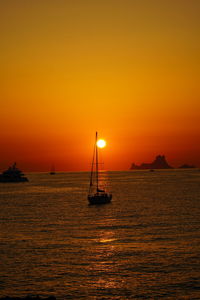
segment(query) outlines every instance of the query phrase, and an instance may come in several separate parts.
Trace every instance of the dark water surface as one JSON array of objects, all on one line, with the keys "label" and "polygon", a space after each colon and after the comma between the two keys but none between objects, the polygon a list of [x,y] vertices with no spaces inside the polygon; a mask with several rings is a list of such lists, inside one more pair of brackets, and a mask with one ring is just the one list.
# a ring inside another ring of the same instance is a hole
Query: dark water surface
[{"label": "dark water surface", "polygon": [[119,172],[102,173],[109,183],[113,194],[113,203],[102,206],[89,206],[87,202],[87,194],[89,178],[89,173],[59,173],[53,176],[44,173],[28,175],[30,182],[15,184],[0,184],[0,296],[14,296],[37,295],[46,296],[53,295],[60,299],[200,299],[200,170],[176,170],[149,172],[145,171]]}]

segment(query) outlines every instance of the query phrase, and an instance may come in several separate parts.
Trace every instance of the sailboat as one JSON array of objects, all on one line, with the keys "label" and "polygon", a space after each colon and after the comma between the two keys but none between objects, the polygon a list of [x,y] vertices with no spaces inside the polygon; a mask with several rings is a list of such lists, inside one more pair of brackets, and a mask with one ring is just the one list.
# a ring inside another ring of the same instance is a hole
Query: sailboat
[{"label": "sailboat", "polygon": [[55,175],[56,174],[55,170],[55,166],[53,165],[52,165],[50,173],[50,175]]},{"label": "sailboat", "polygon": [[[98,133],[96,132],[95,140],[95,144],[92,162],[92,165],[90,179],[90,183],[88,197],[89,204],[94,205],[105,204],[111,202],[112,196],[112,194],[107,193],[104,189],[100,188],[99,187],[99,177],[98,158],[98,148],[97,144],[98,138]],[[95,181],[95,183],[93,179],[94,177],[95,174],[96,176]]]}]

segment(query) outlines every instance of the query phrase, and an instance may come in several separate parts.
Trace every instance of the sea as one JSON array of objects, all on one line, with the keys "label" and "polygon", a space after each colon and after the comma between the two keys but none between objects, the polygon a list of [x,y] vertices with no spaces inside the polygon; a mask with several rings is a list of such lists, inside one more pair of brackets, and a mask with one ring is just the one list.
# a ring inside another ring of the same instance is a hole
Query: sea
[{"label": "sea", "polygon": [[54,296],[58,299],[115,299],[119,300],[134,299],[200,299],[200,169],[174,169],[172,170],[139,171],[109,172],[101,172],[101,181],[106,183],[113,196],[112,202],[104,205],[97,206],[88,204],[87,196],[89,183],[89,173],[85,172],[73,173],[69,172],[52,175],[45,173],[34,173],[26,174],[29,179],[28,183],[14,183],[0,184],[0,296],[20,297],[40,295],[40,297]]}]

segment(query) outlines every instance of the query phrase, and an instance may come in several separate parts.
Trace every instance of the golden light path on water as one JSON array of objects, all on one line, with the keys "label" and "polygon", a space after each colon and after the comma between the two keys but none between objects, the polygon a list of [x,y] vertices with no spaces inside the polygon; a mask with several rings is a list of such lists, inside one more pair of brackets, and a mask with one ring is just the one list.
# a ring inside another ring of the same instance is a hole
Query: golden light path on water
[{"label": "golden light path on water", "polygon": [[200,175],[198,170],[173,170],[157,170],[153,173],[148,171],[100,172],[100,183],[107,182],[109,191],[113,194],[112,202],[103,206],[90,206],[87,201],[89,172],[58,172],[54,178],[47,173],[32,173],[26,174],[30,181],[26,184],[17,184],[7,185],[2,183],[0,191],[1,206],[0,215],[0,237],[1,241],[0,258],[1,295],[17,296],[38,295],[42,297],[55,296],[57,300],[68,299],[116,299],[120,300],[129,299],[199,299],[199,280],[200,276],[199,253],[199,221]]}]

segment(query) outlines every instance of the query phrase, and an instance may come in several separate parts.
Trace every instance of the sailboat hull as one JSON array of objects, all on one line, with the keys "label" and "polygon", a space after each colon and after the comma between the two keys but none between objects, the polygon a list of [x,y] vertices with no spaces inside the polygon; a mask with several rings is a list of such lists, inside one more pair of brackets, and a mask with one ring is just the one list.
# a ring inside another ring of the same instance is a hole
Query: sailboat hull
[{"label": "sailboat hull", "polygon": [[88,195],[88,200],[90,205],[98,205],[105,204],[111,202],[112,196],[112,194],[106,194],[108,193],[101,194],[97,193],[93,195]]}]

